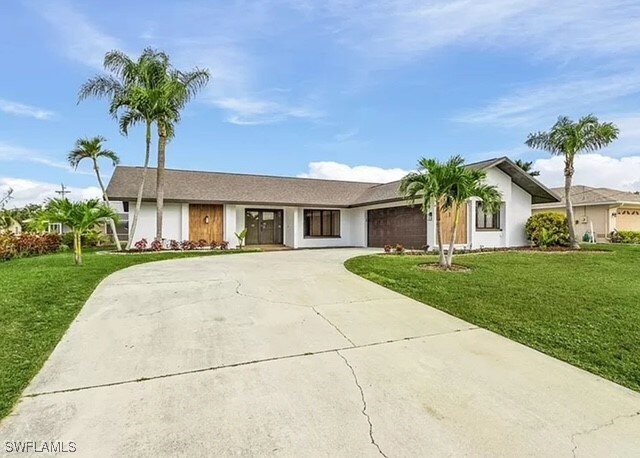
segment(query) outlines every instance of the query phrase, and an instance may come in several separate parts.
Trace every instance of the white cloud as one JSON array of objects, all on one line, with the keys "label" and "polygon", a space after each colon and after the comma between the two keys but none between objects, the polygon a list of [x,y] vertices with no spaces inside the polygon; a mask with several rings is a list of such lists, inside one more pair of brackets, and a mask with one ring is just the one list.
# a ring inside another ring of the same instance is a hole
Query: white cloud
[{"label": "white cloud", "polygon": [[115,49],[122,49],[122,44],[118,39],[102,31],[84,15],[72,7],[68,1],[59,1],[53,2],[35,1],[26,3],[53,27],[57,34],[59,42],[59,48],[70,58],[88,66],[101,69],[105,52]]},{"label": "white cloud", "polygon": [[[51,167],[71,171],[73,170],[68,163],[54,160],[39,152],[31,149],[13,145],[0,141],[0,161],[21,162],[27,162],[45,165]],[[92,174],[89,172],[77,171],[74,173],[85,174]]]},{"label": "white cloud", "polygon": [[[7,205],[7,208],[21,207],[31,203],[42,203],[50,198],[59,197],[55,191],[60,189],[61,185],[59,184],[12,177],[0,177],[0,194],[10,188],[14,190],[12,198]],[[72,200],[79,200],[102,197],[99,187],[90,186],[92,187],[69,187],[70,194],[65,195]]]},{"label": "white cloud", "polygon": [[611,0],[607,2],[586,2],[579,0],[568,0],[561,2],[553,0],[435,0],[431,1],[399,0],[372,0],[365,3],[358,0],[330,0],[312,3],[307,1],[289,0],[292,6],[305,15],[312,14],[330,20],[338,20],[338,26],[332,26],[333,33],[340,40],[364,53],[396,60],[421,54],[427,51],[455,44],[500,48],[526,48],[541,56],[579,56],[586,52],[596,55],[616,55],[640,50],[640,43],[637,39],[637,18],[640,13],[640,4],[626,0]]},{"label": "white cloud", "polygon": [[337,142],[345,142],[352,139],[357,136],[359,132],[359,128],[353,128],[338,133],[334,135],[333,139]]},{"label": "white cloud", "polygon": [[484,123],[508,126],[527,125],[538,123],[542,120],[555,120],[559,113],[571,114],[579,110],[586,112],[591,111],[605,102],[613,101],[640,92],[640,73],[635,70],[626,73],[598,77],[566,78],[561,81],[553,81],[542,84],[520,87],[477,110],[473,110],[460,115],[454,119],[460,122],[471,123]]},{"label": "white cloud", "polygon": [[264,99],[256,99],[247,97],[237,98],[232,96],[213,100],[213,104],[231,113],[227,119],[228,122],[239,125],[271,124],[282,121],[288,118],[307,119],[315,119],[321,117],[322,113],[311,108],[287,106],[276,102]]},{"label": "white cloud", "polygon": [[52,111],[4,99],[0,99],[0,111],[12,115],[18,116],[31,117],[40,120],[49,120],[56,114]]},{"label": "white cloud", "polygon": [[304,173],[298,174],[298,177],[305,178],[311,178],[353,181],[379,183],[384,183],[399,180],[409,173],[409,171],[398,168],[387,169],[379,167],[362,165],[354,166],[331,161],[320,161],[318,162],[310,162],[308,165],[308,171]]},{"label": "white cloud", "polygon": [[[575,172],[573,183],[595,187],[606,187],[629,191],[640,191],[640,155],[615,158],[596,153],[578,155],[575,162]],[[540,181],[551,187],[564,186],[564,158],[558,156],[535,160],[533,168],[541,172]]]}]

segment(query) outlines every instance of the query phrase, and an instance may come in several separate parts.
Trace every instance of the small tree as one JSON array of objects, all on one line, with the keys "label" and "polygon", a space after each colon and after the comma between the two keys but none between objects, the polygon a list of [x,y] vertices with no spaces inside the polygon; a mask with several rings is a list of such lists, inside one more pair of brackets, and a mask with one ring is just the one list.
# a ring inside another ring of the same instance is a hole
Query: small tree
[{"label": "small tree", "polygon": [[619,133],[618,127],[612,123],[600,123],[597,117],[591,114],[581,118],[576,122],[565,116],[561,116],[548,132],[530,133],[525,143],[530,148],[545,150],[554,155],[563,156],[565,164],[564,168],[565,184],[564,182],[566,214],[569,224],[569,230],[572,248],[580,249],[575,230],[573,209],[570,194],[573,176],[575,171],[574,164],[576,155],[584,152],[595,151],[607,146],[616,139]]},{"label": "small tree", "polygon": [[[402,181],[400,187],[401,194],[413,204],[416,200],[420,200],[422,213],[428,214],[435,206],[437,239],[439,250],[439,262],[440,266],[448,269],[452,267],[453,253],[460,217],[461,208],[472,198],[478,198],[482,200],[485,211],[497,211],[501,204],[501,195],[496,187],[485,183],[486,175],[484,171],[467,168],[464,164],[464,159],[456,154],[445,163],[432,159],[422,158],[418,163],[418,171],[408,174]],[[443,237],[441,223],[442,214],[446,212],[452,212],[453,220],[450,243],[446,257],[443,248]]]},{"label": "small tree", "polygon": [[109,219],[118,220],[118,216],[114,209],[97,199],[93,199],[85,201],[73,202],[65,198],[51,199],[45,211],[40,216],[41,219],[53,223],[60,223],[72,230],[73,236],[74,261],[76,265],[82,265],[82,248],[81,237],[88,232],[98,224]]},{"label": "small tree", "polygon": [[[110,204],[103,181],[101,177],[98,161],[100,158],[109,159],[114,167],[120,162],[118,155],[113,151],[105,148],[101,145],[107,140],[101,136],[94,136],[96,137],[79,139],[76,141],[74,149],[69,152],[68,157],[68,162],[75,170],[83,159],[91,159],[104,202],[108,205]],[[109,219],[109,222],[113,236],[114,242],[118,251],[122,249],[118,237],[115,222]]]}]

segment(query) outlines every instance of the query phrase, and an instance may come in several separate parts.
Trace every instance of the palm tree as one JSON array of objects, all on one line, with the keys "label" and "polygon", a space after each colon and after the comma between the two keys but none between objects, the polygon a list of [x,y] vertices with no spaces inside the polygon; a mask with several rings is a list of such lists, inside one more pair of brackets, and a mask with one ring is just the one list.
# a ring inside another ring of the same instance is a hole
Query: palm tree
[{"label": "palm tree", "polygon": [[[101,136],[93,136],[95,137],[79,139],[76,141],[74,149],[69,152],[68,157],[68,162],[75,170],[83,159],[89,159],[92,161],[94,170],[102,193],[103,200],[108,206],[110,204],[103,181],[102,180],[99,168],[98,161],[101,158],[110,159],[114,168],[120,161],[118,156],[114,151],[103,148],[102,143],[107,140]],[[114,242],[118,251],[122,249],[116,230],[115,221],[111,220],[109,222],[111,230],[113,234]]]},{"label": "palm tree", "polygon": [[570,197],[573,176],[575,171],[574,163],[576,155],[585,152],[596,151],[608,145],[618,137],[619,129],[615,124],[606,122],[601,123],[595,115],[591,114],[581,118],[576,122],[565,116],[560,116],[557,121],[548,132],[530,133],[525,144],[534,149],[546,150],[552,154],[564,157],[565,195],[566,214],[569,224],[569,230],[572,248],[580,249],[575,232],[573,206]]},{"label": "palm tree", "polygon": [[166,158],[166,147],[169,140],[174,136],[175,126],[180,120],[180,112],[193,97],[208,83],[210,76],[208,70],[196,68],[186,72],[178,71],[171,66],[167,55],[159,52],[158,63],[163,70],[164,79],[159,86],[159,101],[156,112],[156,120],[158,136],[156,195],[157,212],[156,217],[156,240],[162,240],[164,193],[164,181]]},{"label": "palm tree", "polygon": [[40,216],[41,221],[46,221],[52,223],[60,223],[71,229],[73,234],[74,246],[74,260],[76,265],[82,265],[82,246],[81,239],[83,235],[100,223],[108,219],[117,220],[118,216],[114,209],[97,199],[93,199],[85,201],[73,202],[66,198],[59,198],[50,200],[45,210]]},{"label": "palm tree", "polygon": [[540,171],[534,170],[532,170],[533,166],[533,162],[529,161],[524,161],[520,159],[516,159],[515,163],[519,168],[528,173],[531,177],[535,177],[540,175]]},{"label": "palm tree", "polygon": [[82,85],[79,94],[79,101],[92,97],[110,99],[109,112],[112,117],[119,120],[120,132],[126,136],[130,127],[143,122],[146,128],[145,141],[146,146],[143,170],[138,192],[135,209],[130,229],[130,236],[126,248],[130,249],[137,225],[150,157],[152,134],[152,125],[155,121],[157,116],[156,112],[159,99],[159,91],[154,89],[163,78],[159,62],[163,54],[147,47],[136,61],[120,51],[111,51],[106,53],[103,64],[105,69],[112,74],[97,75]]},{"label": "palm tree", "polygon": [[[422,158],[418,163],[418,171],[409,174],[401,181],[400,192],[412,205],[419,199],[422,213],[427,214],[435,207],[437,240],[439,249],[439,265],[447,269],[451,268],[455,241],[460,218],[460,212],[470,199],[475,198],[482,200],[484,210],[489,211],[496,211],[501,206],[501,195],[496,187],[485,183],[486,172],[465,167],[464,159],[457,155],[452,157],[445,163],[432,159]],[[442,229],[441,224],[442,215],[446,212],[453,212],[453,223],[450,234],[451,240],[446,257],[444,254]]]}]

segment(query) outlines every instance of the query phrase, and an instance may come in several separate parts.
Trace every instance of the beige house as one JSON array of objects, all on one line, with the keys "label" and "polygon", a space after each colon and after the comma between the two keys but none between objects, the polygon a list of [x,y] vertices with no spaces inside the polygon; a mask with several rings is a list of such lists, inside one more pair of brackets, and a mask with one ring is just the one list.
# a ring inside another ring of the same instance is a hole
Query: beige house
[{"label": "beige house", "polygon": [[[640,231],[640,194],[631,193],[607,188],[597,188],[581,185],[576,185],[571,188],[571,199],[574,209],[575,219],[574,223],[578,237],[591,230],[591,223],[598,241],[605,241],[608,236],[614,229],[620,231],[627,230]],[[537,213],[549,211],[565,212],[564,193],[564,187],[551,188],[562,200],[558,203],[532,204],[532,212]]]}]

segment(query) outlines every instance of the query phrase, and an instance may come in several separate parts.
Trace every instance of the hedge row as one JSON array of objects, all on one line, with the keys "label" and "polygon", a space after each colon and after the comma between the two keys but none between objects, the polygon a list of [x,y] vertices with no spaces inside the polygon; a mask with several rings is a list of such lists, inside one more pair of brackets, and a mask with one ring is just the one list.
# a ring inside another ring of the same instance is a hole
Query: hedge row
[{"label": "hedge row", "polygon": [[5,261],[15,258],[41,255],[51,253],[59,250],[62,243],[61,237],[57,234],[45,233],[41,234],[27,233],[18,236],[10,232],[0,232],[0,261]]},{"label": "hedge row", "polygon": [[640,231],[616,231],[611,233],[610,238],[612,243],[621,243],[640,244]]}]

